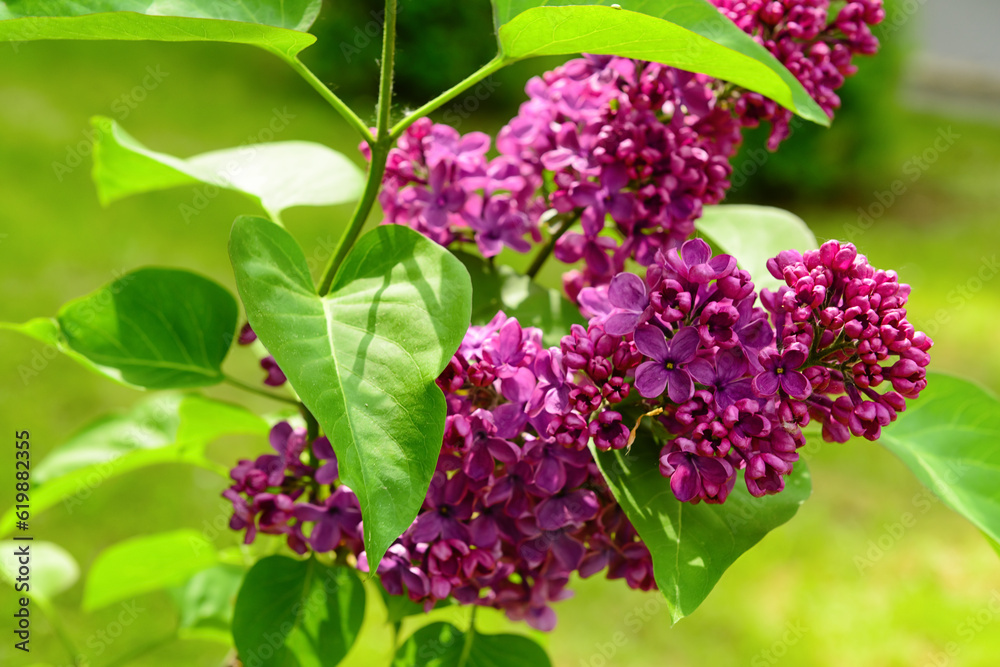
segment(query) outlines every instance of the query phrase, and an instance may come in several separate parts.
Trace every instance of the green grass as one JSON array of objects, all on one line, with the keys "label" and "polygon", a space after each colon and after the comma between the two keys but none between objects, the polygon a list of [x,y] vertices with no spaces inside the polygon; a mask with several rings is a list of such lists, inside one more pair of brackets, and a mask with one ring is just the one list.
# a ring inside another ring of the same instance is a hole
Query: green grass
[{"label": "green grass", "polygon": [[[1000,651],[1000,614],[971,634],[962,622],[987,607],[1000,582],[998,557],[970,525],[937,503],[929,504],[912,475],[886,451],[866,441],[824,446],[811,460],[815,493],[797,517],[736,563],[699,611],[673,628],[657,595],[631,592],[624,584],[593,579],[576,583],[576,598],[557,605],[560,621],[548,644],[557,665],[694,666],[698,665],[923,666],[953,641],[959,652],[948,665],[992,665]],[[330,109],[277,61],[257,51],[235,47],[32,43],[0,51],[0,242],[1,320],[16,321],[54,313],[63,302],[96,288],[126,270],[150,264],[190,268],[234,287],[225,247],[232,219],[253,209],[239,194],[222,193],[187,225],[178,208],[193,201],[194,187],[129,199],[102,210],[89,180],[89,157],[59,180],[53,167],[84,139],[91,114],[116,115],[113,103],[140,85],[149,66],[168,74],[121,123],[147,146],[184,156],[243,143],[267,126],[276,107],[296,116],[277,138],[317,140],[354,156],[355,139]],[[901,112],[892,171],[871,186],[872,198],[816,207],[793,206],[822,239],[848,236],[880,267],[895,267],[913,287],[911,320],[935,333],[934,369],[964,374],[1000,390],[999,289],[991,280],[965,297],[958,292],[1000,248],[1000,129]],[[79,506],[54,508],[31,522],[34,536],[64,545],[86,569],[102,549],[130,536],[180,528],[209,526],[227,512],[218,495],[225,482],[204,471],[165,466],[104,482]],[[97,414],[131,406],[136,394],[91,375],[68,360],[36,357],[39,345],[5,332],[2,337],[0,419],[6,428],[31,429],[36,460]],[[170,632],[177,617],[165,592],[140,596],[138,618],[109,645],[101,637],[120,614],[117,605],[88,616],[79,611],[82,583],[59,598],[60,619],[95,666],[104,664]],[[907,179],[906,160],[932,145],[939,128],[953,125],[960,137],[864,234],[849,234],[859,207],[867,208],[896,178]],[[349,210],[296,208],[285,221],[310,256],[324,260]],[[223,659],[226,647],[206,642],[187,642],[159,648],[133,664],[215,666]],[[67,656],[44,619],[35,616],[31,659],[65,665]],[[212,448],[218,461],[231,461],[264,448],[264,442],[225,441]],[[248,353],[235,351],[228,370],[250,381],[258,374]],[[919,516],[916,525],[893,538],[891,527],[907,511]],[[880,538],[889,548],[860,572],[859,561]],[[0,646],[1,664],[29,664],[4,641]],[[239,537],[223,530],[215,539],[221,547],[236,544]],[[10,609],[14,595],[5,587],[0,594],[0,608]],[[250,396],[250,406],[271,411],[275,406]],[[218,388],[211,395],[244,400],[231,391]],[[23,380],[21,370],[35,362],[38,373]],[[544,275],[555,285],[558,269],[550,263]],[[0,493],[10,498],[10,482],[4,478]]]}]

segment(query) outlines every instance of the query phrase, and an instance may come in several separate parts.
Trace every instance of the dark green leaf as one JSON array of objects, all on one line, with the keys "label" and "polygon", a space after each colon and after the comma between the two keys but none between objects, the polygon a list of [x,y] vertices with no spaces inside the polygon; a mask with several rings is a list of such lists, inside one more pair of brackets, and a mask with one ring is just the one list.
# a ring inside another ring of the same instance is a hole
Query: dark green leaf
[{"label": "dark green leaf", "polygon": [[349,202],[360,196],[364,181],[361,170],[343,155],[325,146],[310,142],[294,141],[249,145],[207,153],[184,159],[152,151],[133,138],[112,119],[96,116],[91,120],[97,134],[94,150],[94,178],[102,203],[106,204],[133,194],[164,189],[186,184],[205,183],[243,193],[259,203],[272,218],[278,219],[282,211],[293,206],[323,206]]},{"label": "dark green leaf", "polygon": [[692,613],[709,594],[726,569],[770,531],[791,519],[811,492],[811,480],[804,461],[799,461],[781,493],[761,498],[751,497],[740,476],[734,490],[723,505],[682,503],[675,498],[665,477],[659,471],[660,446],[641,431],[629,454],[622,450],[599,453],[592,447],[597,462],[614,495],[651,552],[656,583],[666,599],[674,622]]},{"label": "dark green leaf", "polygon": [[90,611],[147,592],[180,585],[195,573],[215,564],[219,558],[216,549],[200,532],[193,530],[180,530],[172,532],[139,537],[113,545],[99,554],[87,576],[83,599],[83,609]]},{"label": "dark green leaf", "polygon": [[551,663],[544,649],[527,637],[512,634],[486,635],[473,631],[471,635],[461,632],[453,625],[446,623],[434,623],[418,630],[406,640],[396,653],[392,667],[515,667],[549,667]]},{"label": "dark green leaf", "polygon": [[59,39],[90,40],[216,41],[255,45],[287,59],[291,58],[316,40],[307,32],[320,10],[321,0],[282,0],[279,4],[269,0],[241,0],[237,2],[207,2],[196,0],[172,0],[168,2],[150,2],[146,0],[17,0],[6,3],[0,2],[0,41],[26,41]]},{"label": "dark green leaf", "polygon": [[467,332],[472,290],[467,271],[451,253],[405,226],[383,225],[361,237],[344,261],[327,296],[317,297],[303,251],[285,230],[262,218],[241,217],[235,222],[229,247],[237,283],[251,325],[332,442],[339,460],[342,480],[357,494],[364,519],[366,551],[371,562],[378,563],[387,548],[413,521],[426,495],[442,443],[446,409],[444,396],[434,383]]},{"label": "dark green leaf", "polygon": [[65,304],[58,315],[59,326],[68,346],[97,365],[117,369],[125,381],[136,386],[159,389],[204,386],[218,383],[224,378],[220,367],[230,347],[237,325],[237,305],[232,295],[217,283],[193,273],[176,269],[146,268],[131,272],[89,295]]},{"label": "dark green leaf", "polygon": [[945,504],[974,524],[995,544],[1000,542],[1000,416],[1000,401],[991,393],[979,385],[964,379],[939,373],[928,373],[928,386],[896,421],[883,429],[879,442],[899,457],[929,489],[939,496]]},{"label": "dark green leaf", "polygon": [[705,0],[620,0],[616,3],[606,0],[492,0],[501,56],[510,61],[533,56],[585,53],[616,55],[658,62],[732,82],[766,96],[807,119],[828,126],[830,119],[789,71],[766,50]]},{"label": "dark green leaf", "polygon": [[[139,404],[126,414],[99,418],[75,434],[65,443],[55,448],[35,466],[32,475],[31,511],[34,516],[62,501],[70,511],[108,479],[144,466],[165,463],[185,463],[213,467],[204,457],[205,447],[220,436],[234,434],[267,435],[269,425],[261,418],[240,407],[199,396],[159,395]],[[0,519],[0,534],[6,534],[14,528],[15,514],[11,506]]]},{"label": "dark green leaf", "polygon": [[233,621],[233,635],[238,653],[243,664],[261,667],[331,667],[340,663],[354,642],[361,628],[365,609],[365,592],[363,584],[354,569],[322,565],[313,558],[301,561],[282,556],[268,556],[257,563],[247,574],[237,599]]},{"label": "dark green leaf", "polygon": [[501,310],[508,316],[517,317],[523,326],[540,327],[545,345],[558,346],[560,339],[569,333],[571,325],[575,323],[586,326],[586,321],[581,315],[578,308],[557,291],[545,288],[507,266],[492,266],[481,258],[471,254],[459,251],[454,253],[463,263],[471,276],[473,288],[472,303],[472,325],[482,325],[487,323]]},{"label": "dark green leaf", "polygon": [[705,207],[703,216],[696,224],[697,230],[705,235],[724,252],[735,256],[740,267],[750,272],[754,283],[759,288],[776,289],[786,283],[773,277],[766,269],[767,260],[778,255],[783,250],[795,249],[801,252],[818,248],[817,240],[812,232],[801,218],[787,211],[778,208],[750,205],[718,205]]}]

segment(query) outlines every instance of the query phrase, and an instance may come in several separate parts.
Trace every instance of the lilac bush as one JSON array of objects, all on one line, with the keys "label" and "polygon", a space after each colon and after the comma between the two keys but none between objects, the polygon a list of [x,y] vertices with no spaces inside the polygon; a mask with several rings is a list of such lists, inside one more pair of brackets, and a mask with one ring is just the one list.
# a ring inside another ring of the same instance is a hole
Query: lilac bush
[{"label": "lilac bush", "polygon": [[[130,554],[171,553],[170,573],[146,572],[163,587],[190,573],[184,621],[214,604],[243,664],[340,664],[362,630],[368,588],[357,572],[372,574],[394,636],[392,664],[413,664],[427,657],[462,664],[494,640],[531,664],[549,664],[543,650],[520,637],[487,638],[476,625],[476,609],[492,608],[545,632],[557,625],[554,603],[569,597],[572,576],[621,579],[632,589],[661,591],[675,621],[695,610],[733,561],[794,514],[811,490],[801,453],[808,433],[831,442],[883,438],[928,484],[997,541],[992,477],[974,474],[956,482],[932,475],[923,450],[944,456],[925,424],[966,419],[958,457],[989,466],[990,435],[978,428],[991,401],[965,389],[958,406],[933,396],[909,433],[891,424],[928,389],[931,339],[907,320],[909,289],[892,270],[876,269],[851,243],[817,241],[800,219],[779,212],[722,206],[744,128],[769,123],[771,151],[789,137],[792,115],[828,122],[840,105],[837,89],[879,45],[870,29],[885,18],[880,0],[758,0],[673,3],[573,4],[493,2],[499,52],[493,62],[392,124],[396,0],[386,0],[375,127],[365,122],[298,59],[320,2],[284,2],[278,18],[266,0],[247,0],[224,10],[173,2],[177,16],[123,10],[114,2],[102,13],[27,0],[0,15],[0,36],[230,41],[258,46],[281,58],[317,90],[360,136],[368,174],[328,147],[307,142],[279,142],[181,159],[147,149],[110,119],[96,119],[95,176],[103,201],[189,181],[210,182],[249,196],[268,216],[241,216],[233,223],[228,249],[239,297],[205,277],[177,269],[143,268],[63,307],[56,317],[10,326],[135,389],[193,389],[226,383],[291,407],[269,418],[191,393],[162,401],[96,426],[51,467],[66,472],[44,502],[88,482],[89,441],[108,439],[136,464],[178,460],[228,474],[229,525],[247,546],[275,537],[286,555],[243,546],[215,552],[205,537],[179,533],[143,538],[119,548]],[[574,54],[588,46],[616,55],[582,55],[526,83],[527,100],[494,137],[432,122],[427,115],[507,64],[541,53]],[[293,205],[332,205],[354,199],[358,204],[319,276],[280,216]],[[270,452],[221,467],[204,450],[215,437],[269,431]],[[467,628],[436,624],[402,637],[403,619],[452,602],[471,608]],[[232,377],[221,367],[233,341],[258,353],[263,389]],[[238,595],[207,590],[205,563],[233,565],[241,578]],[[564,297],[534,279],[551,256],[561,261]],[[499,261],[506,252],[534,255],[524,276]],[[118,442],[131,427],[152,430],[147,442]],[[119,600],[150,589],[145,580],[118,588]],[[376,202],[385,223],[362,233]],[[112,599],[88,583],[85,604]],[[248,153],[258,161],[246,172],[229,168]],[[98,564],[105,581],[118,580],[114,565]],[[247,322],[236,334],[241,301]]]},{"label": "lilac bush", "polygon": [[[500,312],[486,325],[472,327],[437,383],[448,400],[445,435],[426,499],[418,516],[376,566],[365,554],[360,507],[354,493],[336,478],[336,458],[325,437],[305,445],[305,431],[281,422],[271,433],[275,453],[237,464],[225,496],[235,504],[232,526],[252,542],[257,532],[282,535],[297,553],[338,551],[363,571],[374,569],[388,592],[431,606],[444,599],[496,607],[545,631],[556,625],[550,603],[564,598],[571,573],[589,576],[603,571],[635,588],[654,589],[651,555],[606,484],[586,446],[615,451],[632,445],[643,417],[653,418],[663,436],[658,467],[679,502],[723,504],[741,477],[752,497],[781,493],[806,441],[802,429],[816,419],[826,440],[844,442],[852,434],[872,439],[924,388],[930,340],[905,320],[908,286],[899,284],[894,272],[874,270],[852,245],[829,241],[816,251],[781,253],[766,264],[771,275],[787,284],[776,292],[756,289],[750,273],[694,235],[703,207],[723,200],[742,128],[770,122],[772,151],[789,135],[790,112],[760,95],[700,74],[623,57],[587,55],[529,81],[521,111],[496,135],[496,155],[490,158],[491,138],[480,131],[466,134],[423,117],[410,125],[388,153],[378,199],[388,224],[404,224],[443,246],[473,246],[488,260],[506,248],[524,254],[550,236],[547,251],[566,264],[583,266],[565,273],[564,289],[590,320],[587,326],[574,325],[558,347],[543,347],[542,332]],[[835,92],[856,69],[850,60],[878,49],[870,28],[885,17],[879,1],[849,2],[832,17],[823,1],[718,2],[718,9],[779,59],[831,117],[840,104]],[[285,379],[271,357],[263,359],[268,385]],[[624,270],[631,260],[644,269],[644,276]]]}]

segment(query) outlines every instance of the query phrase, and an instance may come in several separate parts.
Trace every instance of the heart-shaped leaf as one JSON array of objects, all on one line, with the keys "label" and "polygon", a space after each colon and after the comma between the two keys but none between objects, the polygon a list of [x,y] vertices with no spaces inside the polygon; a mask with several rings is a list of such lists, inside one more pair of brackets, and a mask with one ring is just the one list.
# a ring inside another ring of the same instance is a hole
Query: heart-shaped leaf
[{"label": "heart-shaped leaf", "polygon": [[361,628],[365,609],[365,589],[356,572],[351,568],[323,566],[313,558],[301,561],[282,556],[269,556],[256,563],[246,576],[237,598],[233,620],[233,637],[242,664],[263,667],[332,667],[339,664],[353,644]]},{"label": "heart-shaped leaf", "polygon": [[318,297],[302,250],[286,230],[262,218],[242,217],[235,222],[230,239],[230,252],[239,291],[252,327],[332,442],[339,460],[342,480],[357,494],[364,521],[364,539],[369,562],[376,566],[387,548],[412,523],[426,495],[442,443],[446,409],[444,396],[434,382],[464,337],[470,321],[471,287],[468,272],[451,253],[405,226],[383,225],[362,236],[342,263],[328,296]]},{"label": "heart-shaped leaf", "polygon": [[578,308],[557,291],[543,287],[508,266],[490,264],[475,255],[459,251],[454,253],[463,263],[471,276],[473,288],[472,307],[472,325],[485,325],[501,310],[508,316],[517,317],[523,326],[539,327],[542,331],[545,345],[558,346],[562,337],[570,333],[570,326],[575,323],[586,326],[586,321],[581,315]]},{"label": "heart-shaped leaf", "polygon": [[590,53],[622,56],[667,64],[684,70],[706,74],[763,94],[808,120],[829,126],[830,120],[801,84],[775,57],[705,0],[507,0],[493,0],[494,16],[501,56],[507,62],[533,56]]},{"label": "heart-shaped leaf", "polygon": [[755,498],[746,490],[741,473],[734,490],[724,504],[682,503],[672,493],[668,480],[659,471],[660,446],[641,432],[630,453],[621,450],[601,452],[591,447],[598,465],[614,495],[650,551],[657,585],[667,601],[673,622],[691,614],[705,599],[728,567],[772,530],[791,519],[811,493],[811,479],[804,461],[798,462],[783,491],[775,495]]},{"label": "heart-shaped leaf", "polygon": [[779,208],[751,205],[718,205],[705,207],[703,216],[696,224],[697,230],[705,235],[724,252],[735,257],[740,267],[750,272],[756,287],[774,290],[786,283],[773,277],[766,269],[767,260],[778,255],[781,251],[792,249],[802,252],[818,248],[816,237],[803,220],[794,214]]},{"label": "heart-shaped leaf", "polygon": [[129,273],[89,295],[63,305],[57,319],[67,346],[96,365],[116,369],[124,381],[136,386],[158,389],[203,386],[219,383],[223,378],[221,365],[230,347],[237,325],[237,305],[232,295],[217,283],[196,274],[181,270],[157,268],[144,268]]},{"label": "heart-shaped leaf", "polygon": [[1000,416],[1000,400],[984,388],[970,381],[939,373],[928,373],[928,385],[897,420],[883,429],[879,442],[895,454],[911,469],[921,482],[941,498],[946,505],[967,519],[983,532],[994,545],[1000,542]]},{"label": "heart-shaped leaf", "polygon": [[96,116],[91,120],[96,132],[93,176],[102,203],[107,204],[133,194],[153,191],[194,183],[203,183],[240,192],[256,200],[273,219],[278,219],[282,211],[293,206],[325,206],[352,201],[360,196],[364,181],[361,169],[343,155],[325,146],[310,142],[294,141],[249,145],[211,152],[184,159],[150,150],[132,137],[113,120]]},{"label": "heart-shaped leaf", "polygon": [[147,592],[180,585],[194,574],[217,563],[218,553],[212,544],[198,531],[186,529],[170,532],[133,538],[109,547],[98,555],[87,576],[83,599],[83,608],[89,611]]},{"label": "heart-shaped leaf", "polygon": [[241,0],[237,2],[207,2],[196,0],[149,1],[145,0],[16,0],[11,2],[0,2],[0,40],[14,42],[57,39],[90,40],[216,41],[254,45],[289,59],[314,42],[315,37],[307,33],[321,7],[321,0],[283,0],[279,4],[269,0]]},{"label": "heart-shaped leaf", "polygon": [[552,664],[544,649],[527,637],[509,634],[487,635],[471,630],[464,633],[451,624],[438,622],[421,628],[408,638],[397,651],[393,663],[393,667],[412,667],[416,665],[423,667],[548,667]]},{"label": "heart-shaped leaf", "polygon": [[[35,466],[32,472],[31,511],[34,516],[62,501],[70,509],[86,500],[94,490],[109,479],[142,467],[164,463],[186,463],[215,469],[216,464],[205,461],[204,453],[206,445],[224,435],[243,434],[266,436],[269,427],[265,420],[241,407],[197,395],[181,396],[167,394],[154,396],[123,414],[99,418],[76,433],[65,443],[55,448]],[[9,533],[15,526],[15,508],[10,507],[0,519],[0,535]]]}]

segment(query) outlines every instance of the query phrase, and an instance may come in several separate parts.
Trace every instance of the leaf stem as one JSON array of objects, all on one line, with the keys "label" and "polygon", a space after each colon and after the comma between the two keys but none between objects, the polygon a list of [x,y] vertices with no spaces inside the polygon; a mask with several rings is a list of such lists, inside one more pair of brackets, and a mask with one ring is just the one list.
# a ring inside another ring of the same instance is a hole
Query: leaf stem
[{"label": "leaf stem", "polygon": [[534,279],[553,251],[556,243],[579,219],[580,211],[574,211],[573,213],[563,214],[563,222],[550,237],[546,245],[539,251],[526,273],[528,277]]},{"label": "leaf stem", "polygon": [[463,649],[458,662],[458,667],[466,667],[471,651],[475,636],[475,622],[478,606],[473,605],[471,609],[469,627],[464,639]]},{"label": "leaf stem", "polygon": [[380,83],[377,114],[377,142],[391,143],[389,128],[394,70],[397,8],[397,0],[386,0],[385,5],[382,56],[381,60]]},{"label": "leaf stem", "polygon": [[415,121],[431,113],[472,86],[511,63],[498,54],[489,62],[454,86],[450,88],[409,114],[392,128],[390,137],[394,141]]},{"label": "leaf stem", "polygon": [[296,56],[285,61],[306,81],[353,127],[360,133],[364,141],[370,145],[374,143],[375,139],[368,127],[352,109],[344,102],[305,65]]},{"label": "leaf stem", "polygon": [[224,375],[223,378],[226,383],[243,390],[252,393],[277,401],[288,403],[298,407],[301,403],[294,399],[269,392],[258,388],[243,382],[229,375]]},{"label": "leaf stem", "polygon": [[396,31],[397,0],[386,0],[378,103],[376,136],[369,144],[371,148],[371,160],[368,175],[362,196],[336,249],[325,267],[318,290],[319,296],[325,296],[330,290],[337,271],[358,238],[378,195],[385,169],[388,153],[393,141],[390,131],[389,125],[392,102],[392,92]]}]

